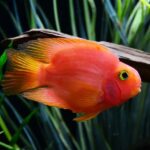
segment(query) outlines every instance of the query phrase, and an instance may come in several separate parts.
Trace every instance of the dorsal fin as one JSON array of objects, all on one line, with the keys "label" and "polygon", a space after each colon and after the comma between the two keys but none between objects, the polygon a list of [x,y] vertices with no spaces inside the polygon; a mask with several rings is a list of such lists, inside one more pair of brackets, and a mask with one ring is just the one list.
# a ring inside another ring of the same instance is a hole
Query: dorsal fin
[{"label": "dorsal fin", "polygon": [[84,47],[85,48],[94,48],[105,49],[107,48],[102,47],[94,42],[82,39],[72,38],[43,38],[41,39],[33,40],[20,45],[19,46],[18,48],[22,50],[26,53],[33,57],[37,60],[42,62],[49,63],[51,58],[53,55],[55,53],[62,50],[76,49]]}]

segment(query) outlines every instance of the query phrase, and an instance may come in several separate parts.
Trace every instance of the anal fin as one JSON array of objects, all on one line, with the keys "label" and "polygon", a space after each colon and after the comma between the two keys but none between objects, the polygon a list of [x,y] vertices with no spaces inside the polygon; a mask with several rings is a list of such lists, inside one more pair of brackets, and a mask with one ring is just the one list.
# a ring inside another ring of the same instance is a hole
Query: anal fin
[{"label": "anal fin", "polygon": [[30,90],[26,91],[28,92],[23,92],[21,95],[26,98],[32,100],[42,103],[49,106],[53,106],[61,108],[68,109],[68,106],[66,102],[62,99],[57,96],[53,90],[54,89],[52,89],[48,87],[41,87],[43,88],[38,88]]}]

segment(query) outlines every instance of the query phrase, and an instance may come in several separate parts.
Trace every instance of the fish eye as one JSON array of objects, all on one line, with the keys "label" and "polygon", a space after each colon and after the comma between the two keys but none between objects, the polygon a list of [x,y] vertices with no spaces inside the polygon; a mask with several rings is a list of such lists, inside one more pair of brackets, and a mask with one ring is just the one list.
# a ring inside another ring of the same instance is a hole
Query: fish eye
[{"label": "fish eye", "polygon": [[128,79],[128,75],[129,76],[127,71],[124,70],[119,73],[119,77],[121,80],[125,80]]}]

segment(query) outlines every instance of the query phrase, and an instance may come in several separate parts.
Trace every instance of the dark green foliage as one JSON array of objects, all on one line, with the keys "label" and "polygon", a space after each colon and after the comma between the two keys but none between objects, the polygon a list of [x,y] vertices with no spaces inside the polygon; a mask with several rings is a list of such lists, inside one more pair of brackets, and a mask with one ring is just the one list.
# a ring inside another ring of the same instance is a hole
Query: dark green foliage
[{"label": "dark green foliage", "polygon": [[[139,96],[119,107],[111,109],[98,116],[94,119],[81,123],[72,122],[73,115],[68,111],[61,111],[60,109],[48,107],[25,99],[19,96],[7,97],[0,90],[0,149],[17,150],[21,149],[30,150],[48,150],[52,149],[69,150],[75,149],[80,150],[94,150],[98,149],[105,150],[120,150],[139,149],[150,145],[150,92],[149,83],[143,83],[142,90]],[[150,52],[150,5],[148,4],[148,0],[119,0],[113,1],[107,0],[103,1],[99,0],[45,0],[42,1],[38,0],[10,0],[0,0],[0,36],[1,40],[7,37],[19,35],[23,32],[32,28],[47,28],[60,31],[92,40],[103,40],[126,45]],[[0,57],[0,78],[2,78],[2,68],[6,61],[6,54],[0,49],[2,55]]]}]

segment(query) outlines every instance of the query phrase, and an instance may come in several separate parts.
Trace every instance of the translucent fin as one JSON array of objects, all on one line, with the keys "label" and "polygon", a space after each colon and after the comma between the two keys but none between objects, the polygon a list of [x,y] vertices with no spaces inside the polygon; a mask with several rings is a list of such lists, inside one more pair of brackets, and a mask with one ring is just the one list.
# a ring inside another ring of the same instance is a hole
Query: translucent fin
[{"label": "translucent fin", "polygon": [[[19,49],[23,50],[26,53],[38,60],[46,63],[50,62],[51,58],[53,55],[55,53],[62,50],[78,49],[83,47],[86,48],[94,47],[95,48],[99,47],[99,50],[101,46],[100,46],[94,42],[86,40],[74,38],[41,38],[43,39],[39,39],[27,42],[19,45]],[[102,49],[105,49],[103,46]]]},{"label": "translucent fin", "polygon": [[53,106],[66,109],[68,108],[68,106],[65,101],[58,97],[52,89],[47,87],[42,87],[44,88],[39,88],[31,90],[28,91],[21,94],[24,97],[28,99],[36,101],[44,104],[49,106]]},{"label": "translucent fin", "polygon": [[79,117],[74,118],[73,120],[79,122],[88,120],[93,118],[99,114],[101,112],[96,112],[92,113],[89,113]]},{"label": "translucent fin", "polygon": [[3,90],[6,95],[14,95],[29,89],[33,88],[38,87],[39,84],[37,79],[36,74],[32,74],[25,72],[21,72],[14,71],[10,72],[6,72],[4,76],[4,80],[3,78],[2,83]]},{"label": "translucent fin", "polygon": [[7,52],[8,58],[8,62],[6,67],[6,71],[4,74],[4,78],[2,81],[2,86],[4,91],[7,95],[16,94],[32,88],[35,88],[39,86],[38,77],[38,73],[42,64],[35,60],[33,58],[22,52],[19,52],[15,50],[11,49],[10,48]]}]

